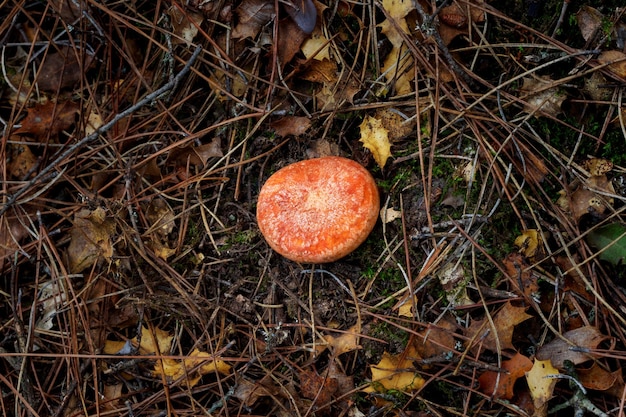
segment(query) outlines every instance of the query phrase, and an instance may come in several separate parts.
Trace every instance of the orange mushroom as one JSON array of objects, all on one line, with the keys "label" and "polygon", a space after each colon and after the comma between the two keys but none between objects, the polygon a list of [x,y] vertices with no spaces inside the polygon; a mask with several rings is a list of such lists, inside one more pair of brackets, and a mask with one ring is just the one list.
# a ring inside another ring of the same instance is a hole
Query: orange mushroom
[{"label": "orange mushroom", "polygon": [[334,261],[347,255],[357,248],[367,237],[375,225],[379,210],[379,195],[374,179],[366,169],[356,162],[346,158],[330,156],[298,162],[287,166],[270,176],[260,191],[257,207],[257,221],[261,232],[270,246],[278,253],[291,260],[303,263],[322,263]]}]

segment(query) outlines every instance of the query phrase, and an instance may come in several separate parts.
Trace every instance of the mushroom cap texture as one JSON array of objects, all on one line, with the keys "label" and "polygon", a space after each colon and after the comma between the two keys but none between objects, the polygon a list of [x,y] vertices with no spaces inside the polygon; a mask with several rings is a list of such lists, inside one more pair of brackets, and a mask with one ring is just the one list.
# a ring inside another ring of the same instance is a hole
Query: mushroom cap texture
[{"label": "mushroom cap texture", "polygon": [[358,247],[367,237],[376,223],[380,206],[378,190],[374,179],[366,169],[356,162],[346,158],[330,156],[302,161],[286,166],[270,176],[260,191],[257,207],[257,221],[261,232],[269,244],[274,250],[290,260],[303,263],[322,263],[334,261],[347,255]]}]

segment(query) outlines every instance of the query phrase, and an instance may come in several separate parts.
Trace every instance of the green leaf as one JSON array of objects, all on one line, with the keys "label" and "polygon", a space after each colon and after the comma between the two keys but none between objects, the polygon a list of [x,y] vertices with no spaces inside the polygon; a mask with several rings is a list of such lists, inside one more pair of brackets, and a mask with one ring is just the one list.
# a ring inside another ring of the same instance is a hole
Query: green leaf
[{"label": "green leaf", "polygon": [[626,256],[626,225],[619,223],[612,223],[590,231],[587,237],[589,243],[601,252],[599,256],[602,260],[608,261],[614,265],[625,264]]}]

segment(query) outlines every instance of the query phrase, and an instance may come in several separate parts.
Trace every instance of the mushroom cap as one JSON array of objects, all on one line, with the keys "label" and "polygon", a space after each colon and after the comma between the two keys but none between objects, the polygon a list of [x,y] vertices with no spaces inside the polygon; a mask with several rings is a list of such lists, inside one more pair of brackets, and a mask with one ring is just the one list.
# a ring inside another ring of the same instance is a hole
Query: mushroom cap
[{"label": "mushroom cap", "polygon": [[274,250],[290,260],[303,263],[322,263],[334,261],[347,255],[358,247],[367,237],[375,225],[380,207],[378,190],[374,179],[366,169],[355,161],[341,157],[330,156],[302,161],[286,166],[270,176],[260,191],[257,207],[257,221],[261,232],[269,244]]}]

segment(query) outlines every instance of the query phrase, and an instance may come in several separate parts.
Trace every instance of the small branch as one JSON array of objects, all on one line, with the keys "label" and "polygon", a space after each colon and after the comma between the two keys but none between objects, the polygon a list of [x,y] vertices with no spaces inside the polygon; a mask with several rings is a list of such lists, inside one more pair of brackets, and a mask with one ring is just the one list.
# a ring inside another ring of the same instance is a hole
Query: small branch
[{"label": "small branch", "polygon": [[100,135],[105,133],[111,129],[116,123],[140,109],[140,108],[153,102],[169,91],[175,89],[179,83],[187,74],[202,50],[202,46],[197,46],[192,55],[181,71],[171,80],[157,90],[149,94],[135,104],[115,116],[114,118],[91,134],[81,139],[63,152],[25,185],[13,194],[9,196],[8,200],[0,210],[0,216],[4,214],[9,208],[17,202],[18,198],[22,196],[49,173],[67,157],[80,148],[97,139]]}]

